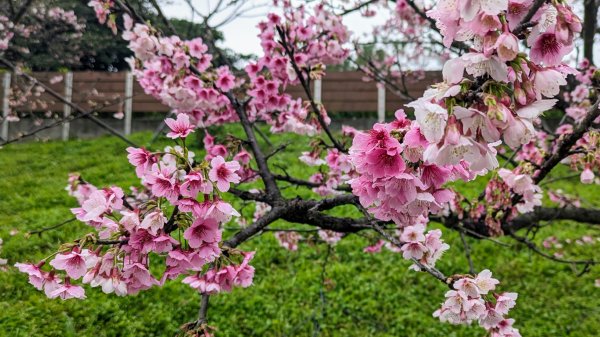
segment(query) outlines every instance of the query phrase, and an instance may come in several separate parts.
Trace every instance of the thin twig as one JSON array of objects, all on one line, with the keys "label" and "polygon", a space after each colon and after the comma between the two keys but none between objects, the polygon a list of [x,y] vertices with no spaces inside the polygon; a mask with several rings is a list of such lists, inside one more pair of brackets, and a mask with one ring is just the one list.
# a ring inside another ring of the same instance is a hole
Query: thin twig
[{"label": "thin twig", "polygon": [[37,234],[41,236],[42,233],[61,227],[66,224],[70,223],[76,220],[76,218],[74,217],[67,220],[61,222],[57,224],[47,227],[42,228],[40,229],[34,230],[27,232],[27,235],[32,235]]},{"label": "thin twig", "polygon": [[469,264],[469,274],[473,275],[475,274],[475,270],[471,255],[470,248],[470,247],[466,239],[463,231],[459,229],[459,234],[464,248],[465,254]]},{"label": "thin twig", "polygon": [[552,255],[548,254],[544,252],[534,243],[523,237],[518,236],[513,233],[508,234],[517,241],[525,245],[531,250],[537,254],[550,260],[561,263],[576,265],[594,265],[599,263],[598,261],[590,260],[569,260],[558,258]]}]

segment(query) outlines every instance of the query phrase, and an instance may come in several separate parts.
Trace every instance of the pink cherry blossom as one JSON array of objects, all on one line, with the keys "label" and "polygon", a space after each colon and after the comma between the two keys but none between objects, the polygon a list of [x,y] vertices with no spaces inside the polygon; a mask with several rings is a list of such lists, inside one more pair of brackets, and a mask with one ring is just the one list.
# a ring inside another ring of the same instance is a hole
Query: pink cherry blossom
[{"label": "pink cherry blossom", "polygon": [[179,138],[184,138],[188,136],[192,132],[193,132],[195,127],[190,123],[189,116],[186,114],[178,114],[176,120],[169,118],[165,119],[165,122],[169,128],[170,128],[171,132],[167,133],[167,137],[174,139]]},{"label": "pink cherry blossom", "polygon": [[80,251],[77,248],[68,253],[58,254],[49,264],[58,270],[64,270],[71,279],[78,279],[85,275],[86,271],[97,263],[98,260],[96,255],[90,252],[86,249]]},{"label": "pink cherry blossom", "polygon": [[56,289],[51,292],[48,296],[50,298],[56,298],[58,297],[64,300],[72,298],[82,299],[86,298],[84,289],[80,286],[76,285],[72,285],[69,281],[65,281],[65,283],[61,285]]},{"label": "pink cherry blossom", "polygon": [[589,166],[586,166],[584,170],[582,172],[580,176],[580,179],[581,183],[585,184],[589,184],[593,183],[595,177],[594,173]]},{"label": "pink cherry blossom", "polygon": [[211,169],[208,175],[209,179],[217,184],[217,188],[222,192],[228,192],[231,182],[236,184],[240,182],[240,178],[236,171],[240,169],[240,164],[236,161],[225,162],[224,157],[218,156],[211,160]]},{"label": "pink cherry blossom", "polygon": [[153,235],[157,235],[158,231],[161,230],[166,223],[167,219],[160,210],[154,210],[154,211],[147,213],[139,225],[139,228],[145,229]]},{"label": "pink cherry blossom", "polygon": [[531,61],[538,63],[543,63],[547,66],[554,66],[560,64],[564,56],[572,50],[563,44],[554,33],[543,33],[535,40],[530,53]]},{"label": "pink cherry blossom", "polygon": [[497,49],[498,56],[500,60],[504,62],[508,61],[512,61],[517,55],[519,51],[518,41],[517,37],[513,34],[509,32],[503,32],[498,38],[494,47]]},{"label": "pink cherry blossom", "polygon": [[83,202],[82,207],[70,210],[75,214],[79,220],[86,222],[102,222],[101,216],[110,209],[109,204],[107,200],[104,192],[100,190],[96,190],[90,194],[89,198]]},{"label": "pink cherry blossom", "polygon": [[138,149],[139,148],[129,147],[126,149],[129,154],[128,157],[129,161],[132,165],[136,167],[136,173],[138,177],[142,177],[149,168],[156,162],[155,157],[151,153],[146,150],[142,148]]},{"label": "pink cherry blossom", "polygon": [[39,290],[42,290],[45,280],[43,273],[44,272],[40,269],[40,265],[28,264],[20,263],[16,263],[15,266],[21,272],[28,274],[29,278],[29,283]]},{"label": "pink cherry blossom", "polygon": [[217,221],[208,217],[207,219],[197,219],[184,233],[184,237],[192,248],[198,248],[204,243],[211,243],[218,242],[221,238],[221,233],[219,229],[219,225]]},{"label": "pink cherry blossom", "polygon": [[516,301],[518,297],[518,293],[502,293],[496,297],[496,305],[495,310],[500,313],[505,315],[506,314],[516,305]]}]

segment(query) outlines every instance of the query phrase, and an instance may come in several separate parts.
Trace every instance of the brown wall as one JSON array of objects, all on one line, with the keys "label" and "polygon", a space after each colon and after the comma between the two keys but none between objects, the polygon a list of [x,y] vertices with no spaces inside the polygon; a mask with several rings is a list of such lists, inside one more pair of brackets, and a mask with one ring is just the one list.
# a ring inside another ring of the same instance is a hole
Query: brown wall
[{"label": "brown wall", "polygon": [[[363,81],[364,74],[360,72],[329,72],[322,80],[322,100],[328,112],[373,112],[377,110],[377,89],[375,83]],[[83,72],[74,72],[73,77],[73,101],[87,109],[93,107],[93,104],[108,105],[101,110],[108,112],[122,111],[122,107],[118,102],[123,99],[125,91],[125,73]],[[170,110],[151,96],[145,94],[139,84],[134,79],[133,94],[133,112],[166,112]],[[412,97],[419,97],[429,84],[441,81],[441,72],[425,72],[425,78],[421,80],[408,80],[407,86]],[[386,111],[393,111],[407,103],[388,89],[386,95]],[[293,86],[285,90],[294,97],[305,97],[304,93],[299,86]],[[51,77],[58,73],[36,73],[33,75],[47,84]],[[64,81],[50,86],[60,93],[64,92]],[[64,105],[56,103],[50,106],[53,111],[62,111]],[[41,99],[52,101],[45,93]]]}]

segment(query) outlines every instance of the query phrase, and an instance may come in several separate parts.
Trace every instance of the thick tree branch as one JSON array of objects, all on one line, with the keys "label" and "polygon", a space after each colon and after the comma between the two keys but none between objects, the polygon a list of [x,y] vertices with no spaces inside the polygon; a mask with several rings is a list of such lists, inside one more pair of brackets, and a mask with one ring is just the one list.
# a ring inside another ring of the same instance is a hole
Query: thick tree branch
[{"label": "thick tree branch", "polygon": [[262,179],[265,185],[266,191],[269,197],[274,199],[280,197],[280,192],[274,177],[268,166],[266,157],[262,151],[259,145],[251,123],[246,113],[245,108],[230,92],[224,93],[230,101],[238,117],[246,135],[258,167],[258,172]]},{"label": "thick tree branch", "polygon": [[[535,226],[541,221],[568,220],[595,225],[600,225],[600,210],[596,209],[569,207],[562,208],[536,207],[533,212],[520,215],[513,219],[502,224],[502,230],[506,233],[516,232],[521,229],[528,228]],[[461,231],[461,227],[467,230],[465,233],[472,237],[481,238],[489,237],[491,235],[488,230],[488,227],[482,219],[467,219],[459,220],[455,215],[448,217],[430,217],[431,221],[441,222],[444,226]]]},{"label": "thick tree branch", "polygon": [[232,237],[222,243],[227,247],[234,248],[258,233],[264,228],[273,222],[279,219],[285,212],[285,208],[281,207],[275,207],[262,217],[255,222],[254,223],[233,235]]},{"label": "thick tree branch", "polygon": [[600,5],[600,1],[596,0],[584,0],[584,12],[583,29],[582,33],[583,37],[583,49],[584,57],[590,62],[594,65],[594,40],[597,26],[598,8]]}]

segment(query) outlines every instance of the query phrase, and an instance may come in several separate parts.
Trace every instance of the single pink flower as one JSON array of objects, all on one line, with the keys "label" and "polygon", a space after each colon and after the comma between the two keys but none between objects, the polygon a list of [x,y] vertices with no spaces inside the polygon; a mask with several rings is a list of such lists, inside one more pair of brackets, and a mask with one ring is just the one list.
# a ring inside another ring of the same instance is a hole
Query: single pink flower
[{"label": "single pink flower", "polygon": [[496,279],[492,278],[492,274],[490,270],[485,269],[478,274],[474,280],[474,281],[477,286],[479,290],[480,294],[484,295],[488,293],[490,291],[495,289],[495,286],[500,282]]},{"label": "single pink flower", "polygon": [[170,118],[165,119],[165,122],[172,132],[167,133],[167,137],[174,139],[179,138],[184,138],[188,136],[192,132],[194,132],[194,126],[190,123],[189,116],[186,114],[181,113],[177,115],[177,120]]},{"label": "single pink flower", "polygon": [[100,190],[95,190],[97,191],[92,192],[87,200],[84,201],[81,208],[74,209],[70,210],[76,215],[78,220],[86,222],[102,222],[102,215],[110,210],[109,203],[106,198],[104,191]]},{"label": "single pink flower", "polygon": [[546,68],[536,72],[533,82],[537,98],[539,99],[543,96],[551,98],[559,94],[560,90],[560,86],[567,85],[566,76],[562,74],[557,70],[552,68]]},{"label": "single pink flower", "polygon": [[158,231],[163,228],[167,221],[167,219],[159,209],[154,211],[146,214],[144,218],[140,223],[139,227],[145,229],[153,235],[157,235]]},{"label": "single pink flower", "polygon": [[58,254],[49,264],[58,270],[64,270],[71,279],[78,279],[85,275],[87,269],[93,267],[97,263],[98,259],[96,255],[85,249],[80,252],[77,247],[68,253]]},{"label": "single pink flower", "polygon": [[128,159],[131,164],[136,167],[136,173],[138,177],[142,177],[147,170],[156,162],[155,156],[154,156],[148,151],[142,148],[129,147],[126,149],[128,153]]},{"label": "single pink flower", "polygon": [[200,38],[196,38],[189,41],[187,41],[187,45],[189,52],[189,53],[192,57],[199,58],[203,56],[208,50],[208,47],[204,44],[202,39]]},{"label": "single pink flower", "polygon": [[213,187],[211,183],[205,181],[202,173],[197,171],[193,171],[185,176],[183,184],[180,187],[180,191],[181,195],[191,198],[197,197],[198,193],[208,194],[212,192]]},{"label": "single pink flower", "polygon": [[241,264],[236,267],[236,275],[232,282],[236,285],[244,288],[248,287],[252,284],[255,270],[251,265],[250,267],[249,262],[253,259],[255,252],[248,252],[244,254],[244,258]]},{"label": "single pink flower", "polygon": [[147,183],[151,185],[151,190],[154,195],[160,197],[166,197],[170,202],[174,202],[178,199],[179,193],[179,187],[176,176],[177,173],[176,166],[171,166],[163,165],[159,168],[158,164],[154,164],[151,169],[145,177]]},{"label": "single pink flower", "polygon": [[43,289],[45,279],[43,273],[41,270],[39,265],[19,263],[16,263],[15,266],[21,272],[28,274],[29,278],[29,283],[39,290]]},{"label": "single pink flower", "polygon": [[503,293],[501,294],[496,296],[496,308],[495,306],[496,311],[502,314],[507,314],[511,308],[512,309],[516,304],[516,301],[518,297],[518,293]]},{"label": "single pink flower", "polygon": [[50,293],[49,298],[55,298],[59,297],[63,300],[69,299],[71,298],[84,299],[86,298],[84,289],[80,286],[70,284],[69,280],[67,279],[64,284],[60,285],[59,287]]},{"label": "single pink flower", "polygon": [[211,160],[211,169],[208,175],[210,180],[216,183],[218,189],[222,192],[227,192],[230,187],[230,183],[234,183],[236,184],[240,182],[240,178],[236,171],[240,169],[240,164],[236,161],[225,162],[224,157],[218,156]]},{"label": "single pink flower", "polygon": [[516,36],[510,32],[506,31],[500,35],[497,40],[494,47],[497,49],[497,53],[500,60],[504,62],[511,61],[516,57],[519,51],[518,40]]},{"label": "single pink flower", "polygon": [[219,229],[219,223],[215,219],[209,218],[204,219],[197,219],[184,233],[184,237],[192,248],[199,248],[204,242],[209,243],[217,242],[221,240],[221,233]]},{"label": "single pink flower", "polygon": [[426,247],[422,244],[418,242],[411,242],[404,244],[401,248],[401,249],[403,253],[403,258],[408,260],[413,259],[413,258],[418,260],[422,258],[426,252],[427,251]]},{"label": "single pink flower", "polygon": [[402,156],[396,152],[390,152],[389,150],[377,148],[367,153],[364,159],[363,169],[375,178],[379,178],[389,176],[394,176],[402,173],[406,166]]},{"label": "single pink flower", "polygon": [[531,49],[530,56],[532,61],[536,63],[543,63],[547,66],[552,66],[559,65],[562,61],[563,57],[571,51],[572,47],[565,46],[562,42],[560,42],[555,33],[543,33],[535,41]]},{"label": "single pink flower", "polygon": [[226,66],[224,66],[217,69],[217,79],[215,82],[215,86],[225,92],[230,91],[235,85],[235,77],[234,77]]}]

